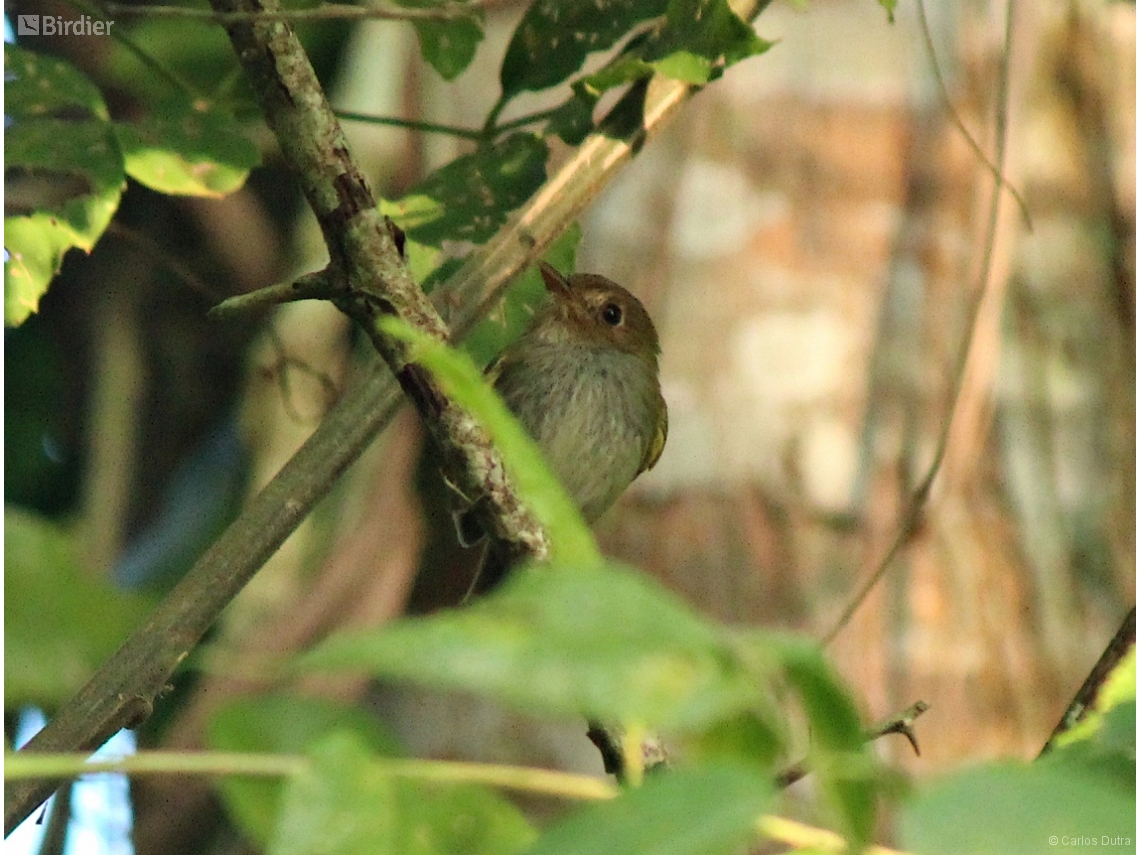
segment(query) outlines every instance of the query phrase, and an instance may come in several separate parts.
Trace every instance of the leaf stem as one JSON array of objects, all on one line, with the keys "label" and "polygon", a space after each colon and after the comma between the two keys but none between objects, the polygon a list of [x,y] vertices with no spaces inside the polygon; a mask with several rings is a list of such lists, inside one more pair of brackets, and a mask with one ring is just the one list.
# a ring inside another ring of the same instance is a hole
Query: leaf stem
[{"label": "leaf stem", "polygon": [[[130,775],[189,774],[216,776],[289,777],[305,771],[309,766],[309,758],[299,755],[209,751],[201,752],[150,751],[122,757],[91,760],[83,753],[37,754],[14,753],[6,756],[4,766],[4,780],[72,778],[90,774],[119,773]],[[383,758],[373,760],[371,766],[380,773],[402,778],[441,783],[474,783],[510,790],[580,800],[603,800],[617,797],[620,788],[606,780],[592,776],[528,767],[475,763]]]},{"label": "leaf stem", "polygon": [[343,110],[334,110],[336,116],[341,119],[380,125],[398,127],[428,133],[442,134],[460,138],[478,141],[484,136],[482,131],[463,128],[429,122],[388,117]]}]

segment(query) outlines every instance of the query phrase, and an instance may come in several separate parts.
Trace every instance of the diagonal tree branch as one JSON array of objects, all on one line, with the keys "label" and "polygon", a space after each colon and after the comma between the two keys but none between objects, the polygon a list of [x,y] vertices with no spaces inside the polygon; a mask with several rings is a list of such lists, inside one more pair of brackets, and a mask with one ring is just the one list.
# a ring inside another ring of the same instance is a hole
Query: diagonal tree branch
[{"label": "diagonal tree branch", "polygon": [[[22,751],[92,751],[119,729],[144,721],[173,673],[217,617],[395,413],[402,396],[390,375],[377,371],[349,390],[309,439],[130,638]],[[319,222],[329,247],[331,281],[343,285],[337,304],[365,327],[435,432],[454,430],[461,438],[447,447],[465,450],[468,476],[502,487],[496,530],[505,531],[511,524],[510,492],[492,449],[479,443],[478,431],[437,392],[428,376],[406,364],[401,347],[375,334],[373,322],[382,314],[395,314],[441,338],[449,332],[409,275],[397,249],[397,234],[378,214],[369,186],[349,156],[344,138],[290,25],[278,21],[230,24],[227,32]],[[463,337],[518,273],[536,260],[572,219],[579,215],[653,132],[657,132],[695,90],[682,83],[658,78],[632,88],[610,115],[621,115],[633,100],[641,106],[642,123],[633,128],[608,128],[590,137],[496,237],[475,253],[435,297],[436,305],[452,320],[451,339]],[[6,835],[55,789],[59,781],[14,782],[4,790]],[[218,13],[272,11],[277,4],[255,0],[211,0]],[[539,550],[542,533],[526,525],[527,514],[516,508],[514,539]],[[771,0],[734,3],[749,20],[765,8]]]},{"label": "diagonal tree branch", "polygon": [[1080,722],[1095,705],[1100,692],[1112,671],[1127,654],[1135,648],[1136,638],[1136,610],[1135,605],[1125,617],[1113,638],[1109,642],[1082,685],[1070,703],[1037,757],[1043,756],[1053,749],[1059,737]]}]

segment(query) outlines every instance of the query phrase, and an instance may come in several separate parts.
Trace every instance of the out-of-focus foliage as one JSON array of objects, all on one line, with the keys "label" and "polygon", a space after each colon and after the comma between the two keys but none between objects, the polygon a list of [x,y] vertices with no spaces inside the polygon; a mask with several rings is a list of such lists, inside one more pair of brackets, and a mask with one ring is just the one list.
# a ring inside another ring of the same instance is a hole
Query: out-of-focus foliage
[{"label": "out-of-focus foliage", "polygon": [[272,855],[305,855],[317,851],[353,855],[371,853],[417,853],[427,855],[461,852],[473,855],[508,855],[526,850],[536,834],[515,806],[493,792],[469,785],[426,785],[403,779],[369,763],[372,754],[360,739],[349,733],[333,733],[314,744],[310,751],[311,767],[291,780],[284,794],[282,810],[267,850]]},{"label": "out-of-focus foliage", "polygon": [[[210,720],[208,734],[209,746],[217,750],[294,754],[303,752],[332,732],[343,731],[351,732],[360,751],[395,757],[399,747],[370,714],[357,707],[299,695],[270,694],[255,698],[236,699],[223,706]],[[232,777],[220,782],[226,804],[234,819],[251,838],[264,846],[269,840],[280,808],[284,784],[280,779],[247,779]]]},{"label": "out-of-focus foliage", "polygon": [[145,617],[152,602],[139,596],[115,591],[108,583],[88,577],[79,565],[75,531],[25,511],[6,506],[4,524],[5,655],[4,660],[5,702],[10,708],[30,703],[52,709],[77,690]]},{"label": "out-of-focus foliage", "polygon": [[902,814],[901,829],[905,844],[914,851],[934,855],[1030,855],[1053,848],[1082,852],[1100,852],[1134,848],[1136,839],[1136,770],[1135,727],[1136,659],[1134,650],[1119,663],[1099,694],[1096,707],[1081,724],[1061,736],[1059,746],[1032,764],[1002,762],[968,770],[923,787]]}]

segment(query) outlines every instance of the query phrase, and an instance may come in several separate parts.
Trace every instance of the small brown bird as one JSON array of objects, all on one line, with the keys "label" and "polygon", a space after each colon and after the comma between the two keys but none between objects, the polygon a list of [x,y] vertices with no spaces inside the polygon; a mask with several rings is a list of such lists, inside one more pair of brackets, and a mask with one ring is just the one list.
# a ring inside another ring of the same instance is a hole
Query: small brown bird
[{"label": "small brown bird", "polygon": [[[659,341],[653,324],[641,302],[624,288],[596,273],[564,276],[544,262],[539,267],[551,299],[539,309],[526,330],[486,371],[506,404],[541,448],[549,465],[591,524],[600,517],[639,474],[655,466],[667,439],[668,419],[658,377]],[[491,543],[472,588],[488,590],[499,581],[508,568],[504,550]],[[461,540],[470,545],[483,534],[468,513],[457,519]]]}]

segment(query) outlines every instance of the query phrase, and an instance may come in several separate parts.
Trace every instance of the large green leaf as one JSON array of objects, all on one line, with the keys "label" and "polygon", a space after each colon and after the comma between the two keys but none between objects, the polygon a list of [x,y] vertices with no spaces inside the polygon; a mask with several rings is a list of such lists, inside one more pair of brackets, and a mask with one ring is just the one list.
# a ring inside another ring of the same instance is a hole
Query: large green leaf
[{"label": "large green leaf", "polygon": [[524,850],[536,835],[516,809],[495,794],[471,785],[426,785],[394,777],[375,763],[365,745],[351,734],[339,733],[322,740],[311,750],[311,767],[288,782],[280,818],[267,851],[272,855],[447,855],[510,855]]},{"label": "large green leaf", "polygon": [[203,105],[182,104],[177,107],[168,104],[161,113],[137,122],[115,124],[114,129],[125,158],[126,171],[131,177],[154,190],[167,194],[212,197],[221,197],[241,187],[252,168],[260,162],[259,152],[232,117]]},{"label": "large green leaf", "polygon": [[144,598],[114,590],[109,584],[89,577],[78,565],[78,546],[74,534],[61,526],[24,511],[6,507],[4,525],[5,658],[5,703],[9,708],[32,703],[52,709],[78,689],[143,619],[151,605]]},{"label": "large green leaf", "polygon": [[91,118],[105,120],[109,118],[101,93],[89,79],[63,59],[41,55],[10,44],[4,44],[5,66],[4,109],[7,116],[36,116],[67,115],[74,119]]},{"label": "large green leaf", "polygon": [[20,324],[38,309],[39,301],[60,266],[67,251],[76,245],[73,230],[53,214],[38,213],[27,216],[4,217],[5,262],[5,325],[12,326]]},{"label": "large green leaf", "polygon": [[1031,764],[999,763],[962,772],[925,787],[905,809],[900,820],[900,832],[905,848],[925,855],[1039,855],[1046,852],[1093,853],[1136,851],[1135,794],[1119,781],[1082,764],[1063,762],[1039,762]]},{"label": "large green leaf", "polygon": [[544,833],[528,855],[711,855],[744,851],[742,847],[753,835],[756,822],[772,798],[771,780],[753,767],[714,765],[702,768],[679,769],[650,777],[643,786],[623,793],[618,799],[582,808]]},{"label": "large green leaf", "polygon": [[400,620],[374,631],[334,637],[303,658],[302,665],[307,668],[364,670],[378,677],[400,678],[439,688],[472,690],[529,711],[566,717],[577,716],[679,730],[696,730],[759,706],[763,687],[735,656],[718,628],[700,619],[682,602],[633,570],[613,566],[522,570],[514,575],[500,591],[468,608],[431,617]]},{"label": "large green leaf", "polygon": [[63,60],[42,56],[6,43],[4,48],[5,62],[5,324],[16,325],[37,309],[39,300],[62,263],[64,254],[73,246],[89,252],[116,211],[124,184],[123,159],[109,125],[105,105],[93,84]]},{"label": "large green leaf", "polygon": [[[301,754],[335,730],[350,730],[371,750],[385,756],[398,754],[396,743],[380,726],[376,719],[358,706],[348,706],[328,700],[288,695],[272,695],[255,698],[241,698],[230,702],[216,712],[209,723],[207,736],[210,748],[227,751]],[[219,787],[228,810],[242,829],[261,847],[267,844],[274,828],[286,784],[280,779],[228,776],[220,780]]]},{"label": "large green leaf", "polygon": [[910,848],[927,855],[1017,855],[1050,851],[1089,853],[1135,851],[1136,833],[1135,794],[1135,714],[1136,660],[1134,650],[1119,663],[1105,683],[1086,719],[1057,741],[1057,747],[1032,764],[1006,762],[987,765],[947,777],[924,788],[903,813],[900,833]]},{"label": "large green leaf", "polygon": [[729,6],[727,0],[669,0],[665,26],[637,44],[635,49],[624,52],[603,68],[581,80],[579,85],[587,92],[597,95],[617,86],[658,73],[668,78],[695,85],[701,85],[717,77],[728,67],[742,60],[765,52],[773,44],[758,37],[752,27],[737,16]]},{"label": "large green leaf", "polygon": [[98,89],[79,72],[62,61],[5,44],[6,99],[5,158],[5,323],[16,326],[37,309],[39,301],[71,247],[90,252],[117,210],[127,174],[159,192],[219,197],[240,187],[260,155],[229,115],[195,100],[171,98],[153,116],[128,124],[111,123]]}]

